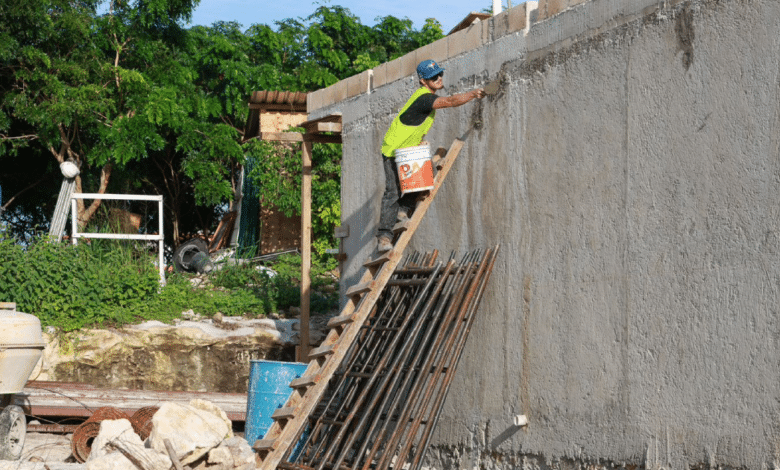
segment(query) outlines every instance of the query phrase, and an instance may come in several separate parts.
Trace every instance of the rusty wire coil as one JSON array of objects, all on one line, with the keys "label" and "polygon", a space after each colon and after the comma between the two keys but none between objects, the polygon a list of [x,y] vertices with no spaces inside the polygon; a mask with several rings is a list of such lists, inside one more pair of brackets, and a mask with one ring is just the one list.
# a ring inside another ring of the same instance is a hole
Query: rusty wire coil
[{"label": "rusty wire coil", "polygon": [[73,456],[81,463],[85,462],[91,451],[91,446],[94,439],[99,433],[100,429],[100,423],[104,420],[129,419],[127,414],[113,407],[103,407],[98,409],[83,423],[76,428],[73,433],[71,443],[71,448]]},{"label": "rusty wire coil", "polygon": [[142,407],[135,412],[130,419],[130,422],[134,430],[140,437],[142,441],[145,441],[150,435],[152,428],[152,418],[159,409],[159,407]]}]

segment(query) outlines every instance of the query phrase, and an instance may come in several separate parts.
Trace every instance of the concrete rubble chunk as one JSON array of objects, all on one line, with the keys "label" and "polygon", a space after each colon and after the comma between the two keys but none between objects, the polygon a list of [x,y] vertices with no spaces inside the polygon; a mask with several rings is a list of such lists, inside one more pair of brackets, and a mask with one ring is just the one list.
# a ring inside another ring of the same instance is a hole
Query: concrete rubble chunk
[{"label": "concrete rubble chunk", "polygon": [[201,400],[192,400],[188,406],[170,402],[163,403],[152,419],[152,430],[147,445],[159,452],[167,453],[164,440],[169,439],[183,466],[187,465],[201,458],[218,445],[226,438],[232,437],[232,426],[223,411],[209,402]]},{"label": "concrete rubble chunk", "polygon": [[93,441],[90,454],[86,463],[86,470],[166,470],[171,467],[171,462],[167,455],[162,454],[155,450],[146,448],[140,438],[133,430],[129,420],[125,419],[118,420],[106,420],[101,422],[100,431]]},{"label": "concrete rubble chunk", "polygon": [[235,467],[239,468],[245,465],[250,465],[254,467],[256,462],[255,458],[255,454],[248,442],[244,439],[240,437],[233,437],[225,440],[221,445],[229,449],[233,457]]}]

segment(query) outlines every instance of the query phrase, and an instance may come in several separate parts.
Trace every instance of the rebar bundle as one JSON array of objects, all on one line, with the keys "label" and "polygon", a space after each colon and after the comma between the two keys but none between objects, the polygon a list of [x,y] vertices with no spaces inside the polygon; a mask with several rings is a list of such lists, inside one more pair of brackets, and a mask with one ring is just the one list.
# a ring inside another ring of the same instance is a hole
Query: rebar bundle
[{"label": "rebar bundle", "polygon": [[353,342],[310,418],[309,425],[302,434],[297,445],[288,450],[278,468],[289,470],[358,469],[393,469],[418,470],[449,388],[496,258],[497,248],[483,252],[477,251],[467,254],[458,265],[452,258],[445,264],[436,261],[437,253],[410,256],[395,272],[363,327],[357,340]]}]

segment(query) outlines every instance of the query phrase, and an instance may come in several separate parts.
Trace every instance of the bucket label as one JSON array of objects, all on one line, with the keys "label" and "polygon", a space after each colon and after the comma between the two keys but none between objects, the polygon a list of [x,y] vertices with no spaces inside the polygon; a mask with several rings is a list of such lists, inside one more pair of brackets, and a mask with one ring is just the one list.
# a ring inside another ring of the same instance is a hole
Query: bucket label
[{"label": "bucket label", "polygon": [[433,169],[430,154],[430,146],[426,144],[420,146],[397,149],[395,155],[399,181],[402,195],[411,192],[431,190],[434,186]]},{"label": "bucket label", "polygon": [[419,160],[398,164],[399,176],[401,189],[404,194],[410,192],[420,191],[432,189],[433,185],[433,174],[431,161],[428,159],[420,161]]}]

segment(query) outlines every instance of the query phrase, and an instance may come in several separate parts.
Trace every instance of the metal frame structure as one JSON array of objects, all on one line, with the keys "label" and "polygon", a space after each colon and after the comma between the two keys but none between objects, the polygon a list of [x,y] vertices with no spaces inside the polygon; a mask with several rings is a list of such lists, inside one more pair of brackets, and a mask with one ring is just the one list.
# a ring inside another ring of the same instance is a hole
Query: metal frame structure
[{"label": "metal frame structure", "polygon": [[[105,194],[93,193],[75,193],[71,195],[71,208],[72,236],[73,244],[76,245],[78,238],[86,237],[100,239],[135,240],[158,241],[159,247],[158,261],[161,286],[165,284],[164,243],[163,218],[163,198],[160,194],[155,196],[147,195]],[[157,235],[134,234],[87,233],[78,231],[77,210],[77,199],[125,200],[148,201],[156,201],[158,204],[158,210],[159,230]]]},{"label": "metal frame structure", "polygon": [[310,416],[308,425],[299,438],[298,444],[289,449],[277,468],[283,470],[383,470],[398,469],[419,470],[453,378],[496,258],[498,246],[491,250],[469,252],[458,265],[452,258],[445,265],[436,261],[437,253],[410,256],[403,267],[396,270],[363,326],[357,340],[353,342],[319,402]]}]

